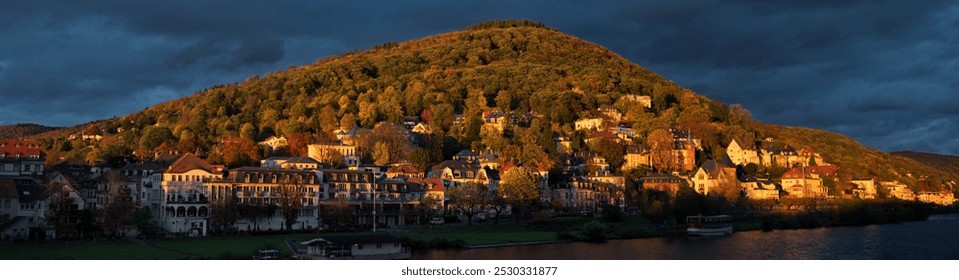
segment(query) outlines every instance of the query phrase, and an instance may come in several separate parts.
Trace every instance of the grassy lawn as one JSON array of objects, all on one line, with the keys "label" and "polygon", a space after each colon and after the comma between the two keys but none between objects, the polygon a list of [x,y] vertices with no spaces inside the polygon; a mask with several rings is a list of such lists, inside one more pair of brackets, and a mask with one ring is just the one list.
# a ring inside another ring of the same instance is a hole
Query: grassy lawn
[{"label": "grassy lawn", "polygon": [[255,251],[262,248],[269,247],[277,249],[284,255],[292,253],[284,242],[286,240],[294,240],[298,242],[307,240],[316,237],[316,234],[288,234],[282,235],[240,236],[214,237],[187,239],[159,240],[149,242],[155,246],[175,251],[184,253],[193,258],[226,259],[250,259]]},{"label": "grassy lawn", "polygon": [[178,259],[178,254],[127,241],[117,241],[115,242],[88,242],[64,244],[18,244],[14,245],[4,244],[0,254],[0,259],[17,260],[127,260],[133,259],[138,260],[147,260]]},{"label": "grassy lawn", "polygon": [[[300,242],[317,237],[317,233],[247,236],[210,237],[203,238],[150,240],[147,244],[129,241],[55,243],[41,244],[3,244],[0,250],[0,259],[33,260],[68,259],[101,260],[208,259],[250,259],[257,249],[268,247],[278,249],[284,256],[292,253],[283,241],[290,240]],[[568,217],[537,222],[502,219],[497,225],[490,222],[472,225],[460,224],[451,224],[435,226],[414,226],[395,231],[385,230],[376,234],[390,234],[418,241],[430,241],[436,239],[461,240],[468,246],[557,240],[557,232],[563,232],[578,236],[590,218]],[[623,222],[608,223],[605,235],[609,238],[625,238],[642,236],[653,231],[653,226],[647,221],[638,216],[625,216]],[[355,232],[353,233],[322,233],[321,236],[371,234],[371,232]]]}]

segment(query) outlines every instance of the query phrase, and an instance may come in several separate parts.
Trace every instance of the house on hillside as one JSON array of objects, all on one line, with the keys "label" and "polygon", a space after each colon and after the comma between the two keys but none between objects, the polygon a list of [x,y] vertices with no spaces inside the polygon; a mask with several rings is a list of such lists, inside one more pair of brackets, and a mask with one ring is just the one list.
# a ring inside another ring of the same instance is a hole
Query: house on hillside
[{"label": "house on hillside", "polygon": [[307,144],[308,153],[308,157],[313,159],[318,162],[322,163],[326,163],[340,161],[346,166],[358,166],[360,163],[360,159],[361,155],[358,147],[354,145],[344,144]]},{"label": "house on hillside", "polygon": [[423,197],[429,196],[439,202],[438,206],[434,210],[446,209],[445,205],[448,200],[446,196],[446,187],[443,182],[440,178],[408,178],[406,182],[422,185],[425,192]]},{"label": "house on hillside", "polygon": [[738,182],[745,192],[746,197],[755,200],[780,200],[781,188],[773,182],[752,178]]},{"label": "house on hillside", "polygon": [[942,190],[937,192],[934,191],[922,192],[918,194],[917,199],[921,202],[934,204],[944,206],[953,206],[956,202],[953,192],[946,190]]},{"label": "house on hillside", "polygon": [[701,148],[701,140],[694,137],[690,131],[672,128],[670,130],[673,136],[674,146],[672,153],[672,158],[674,165],[679,169],[685,171],[692,171],[696,166],[696,150]]},{"label": "house on hillside", "polygon": [[353,145],[357,136],[361,131],[362,129],[355,125],[348,129],[338,129],[334,131],[335,138],[340,142],[346,145]]},{"label": "house on hillside", "polygon": [[821,197],[826,197],[828,194],[828,188],[823,185],[822,172],[812,172],[817,169],[819,168],[795,167],[783,174],[781,181],[782,186],[784,190],[789,196],[802,198]]},{"label": "house on hillside", "polygon": [[[388,178],[376,176],[370,171],[331,169],[318,170],[322,175],[322,187],[324,191],[321,197],[320,210],[323,228],[356,227],[372,227],[374,220],[374,200],[378,214],[375,217],[375,223],[387,226],[401,226],[417,223],[417,216],[415,209],[426,193],[426,185],[413,182],[404,178]],[[341,213],[345,210],[350,214],[345,217],[335,217],[336,213]]]},{"label": "house on hillside", "polygon": [[488,168],[483,168],[480,164],[471,162],[464,160],[447,160],[433,167],[429,177],[438,178],[450,182],[449,186],[461,186],[470,183],[478,183],[488,187],[491,190],[496,190],[499,184],[499,171]]},{"label": "house on hillside", "polygon": [[206,236],[209,228],[208,219],[210,212],[210,193],[205,182],[222,180],[222,174],[212,166],[192,153],[189,153],[181,156],[160,174],[162,181],[159,186],[160,190],[160,209],[163,209],[158,218],[162,229],[171,234],[185,236]]},{"label": "house on hillside", "polygon": [[295,169],[306,170],[314,170],[320,168],[319,162],[311,158],[307,157],[270,157],[261,161],[260,167],[275,168]]},{"label": "house on hillside", "polygon": [[45,152],[40,142],[29,140],[0,140],[0,176],[23,176],[42,175],[44,171],[44,166],[46,158]]},{"label": "house on hillside", "polygon": [[572,151],[572,142],[570,138],[565,136],[554,135],[553,139],[558,151],[563,151],[567,153],[573,152]]},{"label": "house on hillside", "polygon": [[263,141],[258,142],[258,145],[270,148],[271,151],[277,150],[277,149],[288,146],[288,144],[287,139],[283,136],[278,137],[274,136],[272,136],[267,139]]},{"label": "house on hillside", "polygon": [[602,178],[586,177],[576,176],[570,183],[571,188],[569,197],[573,208],[596,212],[600,210],[602,206],[607,205],[625,206],[625,189],[616,182],[611,182],[603,181]]},{"label": "house on hillside", "polygon": [[626,100],[632,102],[636,102],[638,103],[645,108],[651,108],[652,103],[651,96],[638,95],[634,94],[626,94],[619,99],[622,100]]},{"label": "house on hillside", "polygon": [[488,126],[493,128],[502,133],[509,122],[508,116],[498,109],[493,109],[491,110],[487,110],[482,113],[482,118],[484,123],[483,126]]},{"label": "house on hillside", "polygon": [[915,193],[906,185],[897,181],[883,181],[879,183],[881,188],[885,190],[891,198],[893,198],[908,201],[915,201],[916,197]]},{"label": "house on hillside", "polygon": [[411,132],[419,134],[427,135],[431,135],[433,133],[433,129],[431,125],[424,123],[420,122],[422,123],[418,123],[412,127]]},{"label": "house on hillside", "polygon": [[582,119],[575,121],[575,130],[582,130],[586,131],[591,130],[598,130],[604,128],[604,120],[601,118],[585,118],[587,119]]},{"label": "house on hillside", "polygon": [[631,145],[626,145],[626,152],[624,156],[625,162],[622,168],[624,170],[629,170],[639,168],[643,166],[651,166],[651,163],[649,155],[649,151],[642,145],[636,144]]},{"label": "house on hillside", "polygon": [[599,107],[599,109],[600,113],[604,115],[612,121],[612,122],[617,123],[621,121],[622,119],[623,114],[615,107],[610,105],[603,105]]},{"label": "house on hillside", "polygon": [[424,173],[416,168],[413,164],[409,163],[397,163],[391,165],[388,169],[385,174],[389,178],[395,178],[399,177],[408,178],[420,178],[424,177]]},{"label": "house on hillside", "polygon": [[757,165],[761,165],[761,162],[758,151],[754,149],[744,147],[738,143],[734,138],[728,146],[726,150],[727,155],[734,164],[744,166],[750,163],[753,163]]},{"label": "house on hillside", "polygon": [[871,179],[854,179],[849,182],[849,187],[845,191],[844,195],[864,199],[877,199],[877,189],[875,180]]},{"label": "house on hillside", "polygon": [[686,179],[672,175],[666,174],[650,174],[652,175],[645,176],[638,179],[638,185],[643,189],[650,189],[668,193],[673,196],[677,194],[681,188],[688,187],[689,183]]},{"label": "house on hillside", "polygon": [[722,188],[727,188],[738,187],[735,168],[727,164],[722,163],[715,160],[707,160],[693,175],[691,180],[693,183],[694,190],[700,194],[707,195],[712,191]]}]

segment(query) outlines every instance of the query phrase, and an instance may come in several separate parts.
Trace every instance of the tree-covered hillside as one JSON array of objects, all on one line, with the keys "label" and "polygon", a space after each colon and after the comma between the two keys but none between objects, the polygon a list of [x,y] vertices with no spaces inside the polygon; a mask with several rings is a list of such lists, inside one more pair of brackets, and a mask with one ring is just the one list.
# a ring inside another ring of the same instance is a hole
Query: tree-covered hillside
[{"label": "tree-covered hillside", "polygon": [[46,132],[58,129],[57,127],[51,127],[35,124],[16,124],[12,125],[0,126],[0,139],[12,139],[28,137]]},{"label": "tree-covered hillside", "polygon": [[[857,175],[892,178],[907,167],[901,159],[869,149],[838,135],[811,130],[766,126],[753,120],[746,109],[736,105],[728,106],[696,94],[599,46],[528,21],[497,21],[485,23],[463,30],[400,43],[386,43],[369,49],[321,59],[312,64],[287,69],[263,76],[253,76],[240,83],[216,86],[187,97],[160,104],[127,116],[93,123],[73,130],[99,130],[106,138],[93,144],[68,140],[65,133],[48,133],[41,137],[54,157],[76,157],[94,161],[120,162],[131,153],[145,158],[162,151],[200,152],[214,163],[224,163],[226,146],[247,141],[259,141],[275,135],[305,135],[312,141],[331,139],[333,130],[354,126],[372,128],[378,123],[399,123],[407,116],[417,116],[434,128],[434,139],[420,148],[438,150],[466,147],[494,149],[516,163],[549,166],[561,158],[552,141],[555,135],[572,137],[574,148],[581,148],[583,134],[574,132],[574,120],[596,116],[601,105],[613,106],[624,114],[622,123],[637,132],[636,141],[643,144],[653,131],[675,127],[691,130],[704,144],[704,157],[721,155],[731,138],[747,144],[766,137],[781,139],[795,146],[812,146],[839,165],[849,164]],[[500,136],[483,130],[481,115],[492,108],[507,114],[531,116],[528,124],[510,129]],[[649,109],[621,97],[628,95],[651,96],[652,105]],[[917,172],[944,179],[949,176],[935,170],[916,167]],[[425,151],[427,162],[442,160],[435,151]],[[864,163],[859,154],[868,155],[870,160]]]}]

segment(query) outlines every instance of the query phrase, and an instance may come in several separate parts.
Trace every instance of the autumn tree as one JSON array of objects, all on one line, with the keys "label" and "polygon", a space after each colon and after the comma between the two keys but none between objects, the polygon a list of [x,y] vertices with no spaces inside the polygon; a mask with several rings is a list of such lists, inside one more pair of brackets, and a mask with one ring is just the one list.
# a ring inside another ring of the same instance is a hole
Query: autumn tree
[{"label": "autumn tree", "polygon": [[[383,124],[379,124],[371,130],[361,133],[358,137],[358,143],[360,150],[364,151],[364,157],[368,158],[379,159],[387,164],[394,162],[400,159],[407,159],[412,149],[412,144],[408,136],[408,132],[394,125]],[[376,158],[371,154],[379,150],[382,154],[381,158]]]},{"label": "autumn tree", "polygon": [[102,229],[107,235],[112,236],[121,235],[123,228],[134,225],[134,213],[135,207],[132,200],[131,191],[125,186],[126,178],[118,173],[114,172],[109,174],[102,190],[103,206],[100,213],[100,224]]},{"label": "autumn tree", "polygon": [[308,145],[315,143],[317,141],[313,135],[306,133],[295,133],[286,136],[288,146],[289,156],[306,156],[308,152]]},{"label": "autumn tree", "polygon": [[674,147],[674,143],[671,132],[665,129],[658,129],[651,132],[647,138],[646,143],[650,150],[650,158],[654,169],[660,172],[669,171],[674,167],[673,151]]},{"label": "autumn tree", "polygon": [[335,229],[344,228],[348,228],[355,225],[355,220],[350,202],[344,197],[336,197],[329,202],[321,204],[320,216],[322,219],[324,225],[328,225]]},{"label": "autumn tree", "polygon": [[602,138],[593,143],[592,148],[598,155],[604,158],[612,170],[619,170],[621,166],[625,163],[625,147],[618,141],[611,139]]},{"label": "autumn tree", "polygon": [[504,197],[497,194],[491,194],[487,202],[487,209],[493,212],[494,224],[498,224],[498,220],[502,213],[509,209],[510,203]]},{"label": "autumn tree", "polygon": [[[418,216],[417,221],[426,220],[431,217],[432,217],[442,208],[443,198],[432,195],[425,195],[420,199],[419,203],[416,208]],[[420,219],[419,217],[423,217],[425,219]]]},{"label": "autumn tree", "polygon": [[261,198],[254,198],[251,202],[238,205],[237,210],[238,217],[253,222],[253,228],[249,230],[259,230],[258,223],[260,219],[272,217],[277,208],[275,204],[269,203],[265,203]]},{"label": "autumn tree", "polygon": [[538,185],[538,177],[530,171],[523,167],[517,167],[508,170],[503,174],[498,191],[499,195],[503,197],[511,206],[514,213],[526,214],[531,207],[539,200],[540,196]]},{"label": "autumn tree", "polygon": [[239,209],[235,199],[232,194],[228,194],[227,196],[221,199],[215,199],[210,202],[210,216],[209,223],[212,229],[222,232],[231,225],[235,224],[237,222]]},{"label": "autumn tree", "polygon": [[503,138],[503,132],[493,126],[485,125],[481,126],[480,143],[484,146],[480,148],[490,149],[494,151],[499,151],[503,150],[508,143],[507,139]]},{"label": "autumn tree", "polygon": [[743,192],[736,177],[735,172],[727,172],[723,169],[725,176],[721,176],[717,186],[709,190],[709,196],[717,196],[722,198],[726,201],[731,203],[735,203],[739,201],[743,194]]},{"label": "autumn tree", "polygon": [[385,143],[381,142],[375,144],[373,150],[372,156],[375,164],[380,166],[384,166],[388,165],[392,162],[390,157],[389,148]]},{"label": "autumn tree", "polygon": [[319,132],[322,131],[329,132],[333,131],[340,126],[336,111],[332,106],[328,105],[322,108],[319,112],[318,116],[320,128],[315,131]]},{"label": "autumn tree", "polygon": [[245,139],[255,140],[258,133],[257,129],[250,123],[244,123],[241,127],[239,133],[240,137],[247,138]]},{"label": "autumn tree", "polygon": [[179,140],[176,145],[176,150],[182,153],[194,153],[201,149],[204,144],[200,138],[196,136],[189,130],[185,130],[180,133]]},{"label": "autumn tree", "polygon": [[293,224],[295,224],[300,211],[303,206],[303,187],[298,185],[280,184],[278,192],[278,208],[281,212],[284,218],[287,230],[292,231]]},{"label": "autumn tree", "polygon": [[52,226],[57,235],[62,235],[70,229],[70,219],[72,215],[70,207],[72,200],[68,192],[63,190],[64,186],[62,183],[52,183],[52,182],[47,185],[46,190],[49,202],[46,214],[46,221],[47,225]]},{"label": "autumn tree", "polygon": [[224,140],[220,149],[222,156],[225,165],[232,168],[242,166],[250,166],[258,164],[258,163],[261,158],[258,145],[253,140],[241,137],[232,137]]},{"label": "autumn tree", "polygon": [[473,216],[481,212],[487,203],[487,198],[486,194],[487,190],[486,186],[479,183],[470,182],[465,185],[453,187],[447,191],[447,195],[450,199],[450,205],[453,210],[466,216],[469,224],[472,225]]},{"label": "autumn tree", "polygon": [[170,146],[176,145],[176,140],[169,128],[161,126],[150,126],[144,129],[142,137],[140,138],[139,147],[145,151],[152,151],[163,144],[166,144]]},{"label": "autumn tree", "polygon": [[350,129],[356,125],[356,116],[352,113],[345,113],[340,119],[340,129]]}]

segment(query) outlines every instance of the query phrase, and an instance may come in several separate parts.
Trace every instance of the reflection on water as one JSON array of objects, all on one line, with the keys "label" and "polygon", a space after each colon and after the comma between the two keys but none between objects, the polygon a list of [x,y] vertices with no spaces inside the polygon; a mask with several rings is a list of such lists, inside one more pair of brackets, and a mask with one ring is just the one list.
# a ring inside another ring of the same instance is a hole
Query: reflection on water
[{"label": "reflection on water", "polygon": [[607,259],[611,260],[628,259],[811,259],[959,259],[959,245],[953,241],[953,237],[959,230],[959,214],[931,216],[927,221],[857,227],[821,228],[817,229],[739,232],[729,236],[715,237],[689,237],[683,236],[626,240],[614,240],[603,243],[565,243],[463,250],[436,250],[414,253],[413,259],[520,259],[537,260],[560,259]]}]

